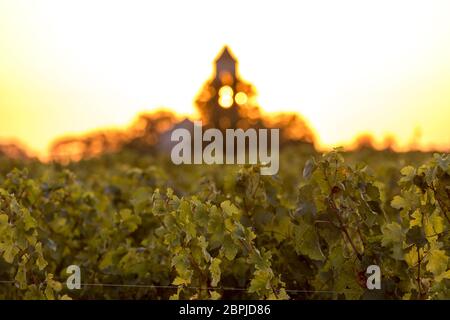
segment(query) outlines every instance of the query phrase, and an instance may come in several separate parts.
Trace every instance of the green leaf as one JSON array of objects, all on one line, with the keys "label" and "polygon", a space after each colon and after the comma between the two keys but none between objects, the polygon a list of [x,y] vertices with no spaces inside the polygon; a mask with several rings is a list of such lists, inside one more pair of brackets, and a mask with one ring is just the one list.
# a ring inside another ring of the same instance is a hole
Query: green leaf
[{"label": "green leaf", "polygon": [[234,260],[235,257],[238,251],[238,248],[231,238],[231,237],[227,235],[224,239],[223,243],[222,248],[223,253],[226,258],[231,261]]},{"label": "green leaf", "polygon": [[100,270],[104,270],[113,265],[113,260],[115,253],[115,251],[108,251],[103,257],[100,262],[98,266],[98,267]]},{"label": "green leaf", "polygon": [[315,230],[313,226],[303,221],[299,221],[299,225],[293,227],[294,237],[295,251],[299,254],[303,254],[314,260],[323,261],[325,260],[325,257],[321,250],[318,237]]},{"label": "green leaf", "polygon": [[182,279],[183,283],[188,284],[191,282],[192,274],[193,276],[193,271],[189,269],[189,268],[191,264],[187,255],[187,252],[183,251],[176,255],[172,258],[172,266],[174,266],[177,272],[180,279]]},{"label": "green leaf", "polygon": [[393,222],[382,226],[382,235],[383,233],[382,241],[382,245],[386,247],[387,246],[392,246],[393,250],[393,257],[398,260],[403,260],[403,242],[405,238],[405,232],[402,228],[401,225],[395,222]]},{"label": "green leaf", "polygon": [[220,265],[222,261],[218,258],[213,258],[210,265],[209,269],[211,274],[212,279],[211,282],[211,286],[215,287],[219,283],[221,276],[221,272]]},{"label": "green leaf", "polygon": [[233,204],[228,200],[225,201],[220,204],[222,205],[220,205],[224,213],[229,217],[239,217],[239,209]]},{"label": "green leaf", "polygon": [[23,209],[22,211],[23,213],[22,218],[26,227],[24,227],[25,231],[31,230],[29,229],[37,227],[37,223],[35,219],[32,217],[27,209]]},{"label": "green leaf", "polygon": [[42,271],[48,264],[46,260],[44,258],[42,250],[42,243],[38,242],[35,247],[37,255],[36,263],[39,269],[40,270]]},{"label": "green leaf", "polygon": [[423,229],[417,226],[413,227],[407,231],[406,235],[406,239],[409,245],[410,244],[414,244],[420,248],[424,247],[428,242]]},{"label": "green leaf", "polygon": [[133,232],[138,228],[141,223],[141,218],[137,215],[133,214],[131,210],[129,209],[123,209],[119,211],[120,218],[120,222],[127,228],[129,232]]},{"label": "green leaf", "polygon": [[412,181],[415,175],[416,171],[417,170],[413,167],[411,166],[407,166],[403,168],[402,167],[401,171],[400,171],[403,176],[400,181],[401,182],[407,182]]},{"label": "green leaf", "polygon": [[270,283],[271,280],[273,276],[271,272],[267,270],[255,270],[253,278],[250,283],[249,289],[248,289],[250,293],[256,293],[261,294],[271,288]]},{"label": "green leaf", "polygon": [[26,264],[28,261],[28,257],[26,254],[21,257],[21,260],[18,267],[17,272],[14,279],[15,279],[20,290],[21,288],[22,290],[27,288],[27,279]]}]

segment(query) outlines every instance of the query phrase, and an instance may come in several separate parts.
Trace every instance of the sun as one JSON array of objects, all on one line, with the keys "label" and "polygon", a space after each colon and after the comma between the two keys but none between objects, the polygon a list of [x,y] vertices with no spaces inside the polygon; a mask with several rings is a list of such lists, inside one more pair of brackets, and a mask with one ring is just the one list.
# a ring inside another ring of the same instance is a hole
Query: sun
[{"label": "sun", "polygon": [[233,94],[233,90],[230,86],[226,85],[224,86],[222,86],[219,90],[219,97],[218,101],[220,106],[224,108],[229,108],[233,105],[234,101]]}]

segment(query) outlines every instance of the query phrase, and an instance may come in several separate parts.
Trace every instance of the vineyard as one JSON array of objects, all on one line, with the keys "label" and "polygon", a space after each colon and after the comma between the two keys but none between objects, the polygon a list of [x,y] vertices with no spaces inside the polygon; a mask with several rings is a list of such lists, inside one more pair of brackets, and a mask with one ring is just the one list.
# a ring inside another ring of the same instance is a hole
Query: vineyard
[{"label": "vineyard", "polygon": [[[262,177],[257,166],[211,165],[174,165],[167,158],[124,151],[64,165],[56,163],[46,164],[33,160],[14,160],[0,157],[0,299],[450,299],[450,159],[448,155],[413,152],[407,153],[367,150],[344,152],[337,150],[322,155],[294,146],[282,149],[279,175]],[[381,290],[366,289],[366,267],[377,264],[381,269]],[[66,268],[71,265],[81,266],[81,290],[68,290]]]}]

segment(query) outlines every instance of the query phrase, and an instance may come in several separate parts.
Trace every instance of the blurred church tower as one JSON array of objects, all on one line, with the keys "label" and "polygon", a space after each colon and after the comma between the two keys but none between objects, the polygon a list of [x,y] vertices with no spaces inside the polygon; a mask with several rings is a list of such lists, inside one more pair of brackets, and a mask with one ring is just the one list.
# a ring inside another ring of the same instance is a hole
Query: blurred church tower
[{"label": "blurred church tower", "polygon": [[250,84],[243,81],[240,77],[237,69],[238,61],[226,45],[215,60],[215,68],[212,78],[206,82],[196,100],[196,104],[202,118],[204,125],[224,130],[228,128],[242,128],[255,127],[256,123],[252,123],[252,119],[259,119],[259,109],[256,105],[256,93],[254,87]]},{"label": "blurred church tower", "polygon": [[215,77],[216,81],[220,81],[223,83],[232,83],[236,82],[236,77],[237,61],[231,53],[227,46],[225,46],[222,51],[220,55],[215,61],[216,70],[215,71],[216,76]]}]

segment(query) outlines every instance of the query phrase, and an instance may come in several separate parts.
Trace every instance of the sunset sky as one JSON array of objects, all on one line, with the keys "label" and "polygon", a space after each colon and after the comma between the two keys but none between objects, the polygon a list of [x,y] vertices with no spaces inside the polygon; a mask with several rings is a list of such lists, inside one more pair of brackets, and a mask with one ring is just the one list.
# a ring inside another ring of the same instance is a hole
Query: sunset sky
[{"label": "sunset sky", "polygon": [[424,148],[435,147],[448,150],[450,146],[450,1],[380,1],[138,1],[0,0],[0,141],[20,141],[43,156],[52,139],[67,134],[76,134],[99,128],[126,127],[140,112],[166,106],[181,114],[191,116],[194,112],[193,99],[212,72],[212,62],[223,46],[227,43],[239,60],[241,77],[257,86],[260,107],[269,112],[297,111],[306,118],[317,134],[320,147],[350,144],[359,133],[372,133],[379,142],[388,134],[396,136],[400,149],[406,148],[416,132],[421,132],[420,144]]}]

